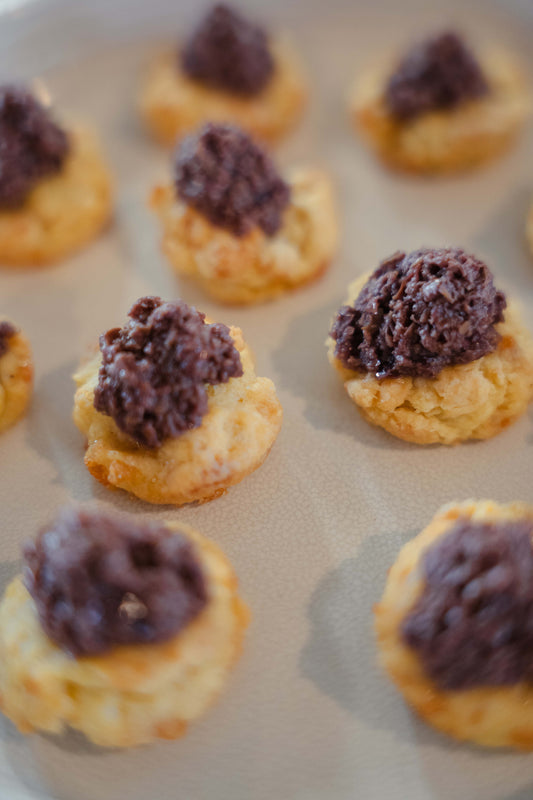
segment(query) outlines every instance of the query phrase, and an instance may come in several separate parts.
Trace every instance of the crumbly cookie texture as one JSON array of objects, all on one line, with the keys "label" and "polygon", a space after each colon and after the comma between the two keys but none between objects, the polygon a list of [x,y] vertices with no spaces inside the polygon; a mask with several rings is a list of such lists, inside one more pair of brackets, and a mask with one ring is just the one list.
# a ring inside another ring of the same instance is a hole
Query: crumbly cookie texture
[{"label": "crumbly cookie texture", "polygon": [[336,251],[338,242],[338,225],[332,185],[328,176],[318,169],[302,168],[291,171],[286,178],[291,190],[291,200],[284,213],[281,229],[271,237],[257,227],[245,236],[237,237],[222,228],[216,227],[197,211],[176,197],[175,190],[171,185],[157,187],[152,191],[151,204],[161,221],[163,230],[162,249],[178,275],[193,277],[209,294],[222,303],[241,305],[248,305],[272,299],[319,276],[326,270]]},{"label": "crumbly cookie texture", "polygon": [[449,735],[486,746],[499,747],[512,747],[524,750],[533,750],[533,717],[532,713],[533,689],[530,683],[522,682],[512,686],[485,687],[463,690],[441,690],[428,678],[416,653],[405,644],[401,634],[402,623],[415,604],[423,589],[420,567],[424,551],[451,528],[459,518],[471,519],[475,522],[492,523],[506,521],[533,520],[533,507],[518,503],[499,505],[492,501],[471,501],[449,505],[439,511],[425,530],[404,546],[389,572],[383,597],[375,608],[375,623],[381,664],[406,699],[427,722]]},{"label": "crumbly cookie texture", "polygon": [[86,465],[91,474],[104,485],[123,489],[148,502],[179,505],[213,499],[257,469],[265,460],[281,428],[282,411],[272,380],[256,377],[251,353],[243,338],[240,329],[231,327],[230,332],[241,357],[243,377],[231,379],[228,383],[207,387],[208,410],[200,426],[177,437],[168,439],[157,449],[144,448],[119,430],[113,419],[96,411],[94,407],[94,395],[101,359],[99,354],[82,366],[74,377],[78,387],[75,397],[74,422],[87,438]]},{"label": "crumbly cookie texture", "polygon": [[60,172],[39,182],[20,209],[0,211],[0,265],[10,266],[43,264],[59,260],[81,247],[97,236],[110,219],[112,211],[112,185],[109,172],[94,136],[86,130],[78,129],[69,132],[71,149]]},{"label": "crumbly cookie texture", "polygon": [[46,635],[41,628],[34,602],[19,576],[9,585],[0,606],[0,707],[22,732],[44,731],[60,734],[69,726],[81,731],[97,745],[112,747],[135,746],[158,739],[176,739],[185,733],[188,723],[199,717],[218,696],[233,664],[240,653],[244,632],[248,622],[248,611],[237,592],[237,579],[229,563],[218,547],[188,527],[168,524],[170,528],[184,532],[193,542],[206,574],[210,601],[200,615],[172,639],[163,643],[119,646],[105,655],[75,658],[63,652]]},{"label": "crumbly cookie texture", "polygon": [[497,156],[508,148],[519,132],[531,111],[531,101],[525,80],[513,60],[504,53],[487,53],[480,61],[489,85],[489,92],[478,99],[465,102],[454,109],[429,112],[408,121],[398,121],[391,115],[384,102],[384,91],[392,65],[368,73],[354,85],[349,97],[349,111],[356,129],[382,160],[390,167],[416,173],[438,173],[464,170],[481,164]]},{"label": "crumbly cookie texture", "polygon": [[31,348],[28,339],[20,330],[8,339],[8,349],[0,358],[0,433],[14,424],[24,413],[28,405],[31,396],[33,385],[33,364]]},{"label": "crumbly cookie texture", "polygon": [[233,122],[260,139],[272,143],[284,136],[296,123],[301,114],[307,98],[307,86],[298,60],[289,43],[283,40],[272,43],[272,50],[275,62],[275,72],[265,89],[255,96],[243,97],[207,87],[189,77],[179,69],[175,52],[166,53],[151,66],[141,90],[139,106],[140,112],[151,135],[163,145],[173,146],[177,140],[206,122]]},{"label": "crumbly cookie texture", "polygon": [[[327,341],[329,361],[343,379],[346,392],[367,420],[403,440],[421,444],[453,444],[470,439],[487,439],[503,431],[524,413],[533,396],[533,339],[523,324],[518,309],[511,302],[504,313],[504,321],[495,327],[502,337],[496,350],[472,362],[444,368],[435,378],[409,377],[376,378],[374,374],[346,369],[335,355],[335,343],[329,336]],[[347,304],[351,305],[368,279],[368,274],[350,284]]]}]

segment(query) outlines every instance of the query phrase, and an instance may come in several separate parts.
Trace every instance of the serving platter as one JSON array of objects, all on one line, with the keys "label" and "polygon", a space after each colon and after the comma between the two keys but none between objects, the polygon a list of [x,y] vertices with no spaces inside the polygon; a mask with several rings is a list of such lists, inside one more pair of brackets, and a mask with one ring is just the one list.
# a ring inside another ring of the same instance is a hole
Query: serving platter
[{"label": "serving platter", "polygon": [[[371,4],[350,0],[245,2],[244,8],[291,32],[310,74],[311,103],[300,128],[277,152],[280,163],[319,163],[331,171],[336,184],[342,229],[341,252],[321,281],[272,303],[247,310],[216,306],[191,284],[176,281],[159,251],[158,228],[146,204],[150,188],[168,175],[169,155],[147,140],[134,110],[140,75],[151,57],[199,13],[197,2],[128,0],[9,0],[0,3],[0,71],[3,79],[40,80],[70,117],[88,120],[100,131],[117,183],[117,207],[113,225],[97,243],[57,267],[0,271],[0,308],[25,329],[35,349],[36,385],[30,413],[0,440],[0,507],[2,511],[1,590],[20,567],[20,545],[65,502],[88,502],[158,518],[188,522],[219,543],[234,563],[253,617],[244,654],[218,704],[179,741],[121,752],[95,748],[78,735],[24,737],[3,717],[0,721],[0,799],[11,800],[336,800],[367,798],[403,800],[529,800],[533,795],[532,756],[462,746],[432,731],[413,716],[376,666],[371,611],[382,590],[387,570],[401,545],[422,528],[441,504],[470,497],[532,501],[533,417],[530,413],[494,440],[449,448],[409,446],[366,424],[352,406],[327,361],[324,342],[332,314],[344,299],[347,283],[396,250],[458,243],[485,259],[506,291],[522,300],[528,322],[533,308],[533,262],[524,240],[524,221],[533,192],[533,126],[506,157],[476,173],[432,181],[390,174],[380,167],[353,135],[345,110],[345,97],[353,76],[376,58],[421,33],[454,24],[478,41],[501,44],[515,51],[532,77],[533,6],[529,0],[460,3],[423,0],[376,0]],[[220,498],[198,508],[153,507],[99,486],[83,467],[83,440],[71,421],[74,368],[102,331],[121,322],[132,302],[144,293],[184,299],[222,321],[239,325],[255,352],[259,373],[274,379],[284,408],[284,428],[264,467]]]}]

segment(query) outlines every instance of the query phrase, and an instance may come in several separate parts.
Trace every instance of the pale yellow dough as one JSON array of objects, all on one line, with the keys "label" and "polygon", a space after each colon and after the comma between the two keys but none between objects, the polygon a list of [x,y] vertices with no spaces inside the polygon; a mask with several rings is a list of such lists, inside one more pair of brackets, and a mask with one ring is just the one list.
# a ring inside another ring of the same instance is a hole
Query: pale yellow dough
[{"label": "pale yellow dough", "polygon": [[291,201],[284,213],[282,227],[275,235],[269,236],[257,227],[244,237],[238,237],[223,228],[215,226],[200,213],[178,199],[172,186],[156,187],[152,193],[151,204],[161,220],[163,231],[162,249],[177,273],[197,280],[204,290],[221,303],[244,305],[267,301],[316,278],[324,272],[336,252],[338,241],[338,225],[332,185],[328,176],[318,169],[302,168],[293,170],[286,176],[291,189]]},{"label": "pale yellow dough", "polygon": [[[8,349],[0,359],[0,433],[14,424],[25,412],[31,396],[33,385],[33,364],[31,348],[28,339],[21,331],[17,331],[8,341]],[[6,321],[4,317],[0,317],[0,321]]]},{"label": "pale yellow dough", "polygon": [[20,209],[0,212],[0,265],[11,266],[43,264],[59,260],[83,246],[98,235],[110,219],[112,211],[112,182],[95,137],[88,130],[76,129],[69,131],[71,150],[61,171],[55,175],[45,178],[38,183]]},{"label": "pale yellow dough", "polygon": [[248,610],[237,594],[237,580],[229,562],[217,546],[186,526],[169,524],[169,528],[182,532],[192,540],[206,574],[209,601],[205,609],[175,637],[164,643],[120,646],[101,656],[73,658],[57,647],[42,630],[34,603],[19,576],[9,585],[0,606],[0,707],[23,733],[42,731],[60,734],[68,726],[81,731],[96,744],[111,747],[129,747],[151,742],[157,738],[174,739],[184,734],[188,724],[204,713],[218,696],[241,649],[244,632],[248,622]]},{"label": "pale yellow dough", "polygon": [[[343,379],[346,392],[367,420],[403,440],[423,444],[440,443],[449,445],[469,439],[487,439],[504,430],[524,413],[533,396],[533,339],[523,324],[517,308],[511,302],[505,311],[505,320],[496,326],[502,338],[496,350],[471,363],[444,368],[436,378],[408,377],[376,378],[373,374],[346,369],[334,354],[335,342],[328,336],[328,359]],[[347,304],[353,304],[370,275],[368,274],[350,284]]]},{"label": "pale yellow dough", "polygon": [[160,57],[151,67],[142,86],[139,105],[140,112],[151,135],[162,144],[172,146],[176,141],[206,122],[231,122],[248,131],[255,137],[273,143],[287,133],[300,117],[307,98],[307,87],[299,62],[290,45],[284,40],[273,43],[273,53],[276,65],[274,75],[263,91],[254,97],[243,98],[230,93],[207,87],[191,79],[179,69],[177,52],[169,52]]},{"label": "pale yellow dough", "polygon": [[265,460],[280,430],[282,419],[282,411],[272,380],[256,377],[251,353],[243,339],[240,329],[232,327],[230,331],[241,358],[244,373],[242,377],[230,379],[228,383],[207,387],[208,410],[199,427],[167,441],[154,450],[143,447],[119,430],[112,418],[96,411],[93,400],[101,360],[99,354],[81,368],[74,377],[78,387],[75,397],[74,421],[87,438],[86,465],[93,476],[106,486],[121,488],[148,502],[179,505],[213,499],[257,469]]},{"label": "pale yellow dough", "polygon": [[424,551],[451,528],[458,518],[472,519],[479,522],[493,522],[526,519],[533,521],[533,507],[518,503],[503,505],[490,501],[469,501],[459,504],[452,504],[440,510],[425,530],[404,546],[389,572],[383,597],[375,608],[375,624],[381,663],[404,697],[427,722],[444,732],[459,739],[493,747],[510,747],[533,751],[533,685],[524,682],[508,687],[483,687],[466,690],[441,690],[426,675],[422,664],[413,650],[405,645],[401,636],[402,622],[415,604],[423,589],[420,567]]},{"label": "pale yellow dough", "polygon": [[354,86],[349,97],[349,111],[355,126],[365,140],[383,161],[390,167],[417,173],[438,173],[464,170],[481,164],[495,157],[507,149],[520,131],[531,112],[530,93],[522,74],[512,59],[504,53],[488,53],[480,59],[482,68],[489,82],[490,92],[482,98],[467,102],[454,109],[429,112],[409,121],[398,121],[389,112],[384,101],[384,88],[394,65],[390,63],[384,68],[365,74]]}]

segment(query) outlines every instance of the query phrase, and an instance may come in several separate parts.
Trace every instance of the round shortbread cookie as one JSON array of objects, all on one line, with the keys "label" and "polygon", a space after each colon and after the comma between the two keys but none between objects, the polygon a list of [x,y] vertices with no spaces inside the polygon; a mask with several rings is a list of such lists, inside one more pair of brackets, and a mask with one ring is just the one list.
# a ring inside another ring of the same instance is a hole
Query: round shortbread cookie
[{"label": "round shortbread cookie", "polygon": [[[15,334],[8,339],[8,349],[0,358],[0,433],[14,424],[25,412],[31,396],[33,385],[33,364],[31,348],[28,338],[18,329]],[[1,321],[6,321],[2,316]]]},{"label": "round shortbread cookie", "polygon": [[[495,326],[501,337],[496,350],[472,362],[444,368],[435,378],[415,377],[390,377],[381,379],[370,373],[349,370],[335,357],[335,343],[330,336],[327,341],[329,360],[341,377],[348,395],[367,420],[403,440],[421,444],[453,444],[470,439],[487,439],[503,431],[524,413],[533,396],[533,339],[523,324],[518,309],[511,303],[505,311],[504,321]],[[370,276],[368,274],[352,282],[349,288],[347,304],[352,305]]]},{"label": "round shortbread cookie", "polygon": [[187,526],[168,524],[192,540],[206,576],[209,601],[204,610],[172,639],[162,643],[118,646],[105,655],[74,658],[57,647],[42,630],[34,602],[19,576],[8,586],[0,607],[0,707],[24,734],[36,730],[60,734],[69,726],[81,731],[96,744],[111,747],[130,747],[160,739],[175,739],[184,734],[188,724],[201,715],[220,693],[232,666],[240,653],[249,614],[237,592],[237,579],[230,564],[218,547]]},{"label": "round shortbread cookie", "polygon": [[112,213],[112,182],[95,137],[86,130],[77,129],[70,132],[71,150],[60,172],[39,181],[21,208],[0,212],[0,265],[12,266],[44,264],[59,260],[81,247],[97,236],[109,221]]},{"label": "round shortbread cookie", "polygon": [[220,227],[215,226],[199,212],[178,199],[172,185],[156,187],[152,193],[151,204],[161,220],[163,231],[162,249],[177,274],[195,279],[205,291],[222,303],[244,305],[264,302],[317,278],[326,270],[336,251],[338,242],[338,223],[331,182],[327,175],[316,169],[294,169],[288,176],[287,181],[291,189],[291,200],[283,215],[282,227],[275,235],[269,237],[258,226],[245,236],[239,237]]},{"label": "round shortbread cookie", "polygon": [[385,590],[381,600],[375,607],[375,622],[379,651],[380,662],[409,704],[430,724],[449,735],[490,747],[512,747],[525,750],[533,750],[533,688],[530,683],[520,682],[513,686],[482,687],[462,690],[442,690],[426,674],[417,654],[406,645],[401,635],[401,627],[404,620],[414,606],[423,589],[420,566],[424,551],[454,526],[458,519],[464,518],[483,523],[533,519],[533,508],[520,503],[500,505],[492,501],[467,501],[459,504],[450,504],[439,511],[424,531],[403,547],[388,574]]},{"label": "round shortbread cookie", "polygon": [[241,378],[233,378],[226,383],[207,387],[208,409],[199,427],[166,441],[159,448],[149,449],[138,444],[119,429],[112,418],[96,411],[94,407],[94,395],[101,360],[100,353],[81,367],[74,377],[78,387],[75,397],[74,421],[87,438],[86,465],[93,476],[106,486],[121,488],[150,503],[183,505],[192,502],[204,502],[220,495],[258,468],[266,458],[281,428],[282,411],[272,380],[256,376],[251,352],[243,340],[240,329],[231,327],[230,332],[240,356],[244,372]]},{"label": "round shortbread cookie", "polygon": [[172,52],[164,54],[150,68],[142,86],[139,105],[141,115],[152,136],[165,146],[173,146],[176,141],[207,122],[232,122],[260,139],[273,143],[287,133],[295,124],[301,114],[307,98],[307,88],[299,62],[290,45],[285,41],[279,41],[273,44],[273,53],[276,65],[274,75],[264,90],[254,97],[239,97],[223,91],[204,86],[180,71],[176,54]]},{"label": "round shortbread cookie", "polygon": [[381,159],[390,167],[416,173],[440,173],[464,170],[481,164],[497,156],[508,148],[521,129],[531,110],[531,103],[527,85],[520,71],[512,59],[504,53],[487,53],[480,62],[489,84],[489,93],[484,97],[466,102],[454,109],[428,112],[408,121],[398,121],[389,112],[384,101],[384,90],[391,71],[391,64],[363,75],[350,92],[348,106],[355,128]]}]

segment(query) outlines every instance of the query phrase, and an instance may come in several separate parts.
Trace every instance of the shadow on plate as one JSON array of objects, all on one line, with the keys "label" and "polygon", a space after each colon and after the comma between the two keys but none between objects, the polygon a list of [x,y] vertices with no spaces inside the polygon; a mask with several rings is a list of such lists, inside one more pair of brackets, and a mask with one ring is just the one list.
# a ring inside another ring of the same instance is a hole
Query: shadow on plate
[{"label": "shadow on plate", "polygon": [[375,535],[363,541],[355,558],[346,559],[323,579],[313,594],[309,607],[310,635],[300,657],[300,673],[344,709],[374,729],[390,731],[403,740],[422,745],[432,745],[450,752],[469,750],[475,754],[485,756],[487,751],[457,742],[444,736],[422,722],[407,707],[378,664],[373,625],[372,607],[380,599],[394,555],[416,532],[405,534]]},{"label": "shadow on plate", "polygon": [[479,247],[480,255],[486,254],[489,267],[496,274],[496,279],[501,278],[505,284],[507,278],[516,283],[528,282],[533,292],[533,257],[529,251],[525,231],[526,221],[529,210],[533,201],[532,185],[525,185],[515,190],[505,201],[498,212],[474,238],[474,244],[473,248],[476,253]]},{"label": "shadow on plate", "polygon": [[[72,376],[78,365],[78,361],[72,360],[43,375],[37,383],[28,419],[27,443],[40,456],[53,464],[57,472],[54,482],[67,488],[71,488],[72,482],[77,483],[83,469],[83,438],[72,421],[73,400],[75,388]],[[80,475],[78,475],[78,466],[74,467],[76,474],[73,481],[73,464],[79,463]]]},{"label": "shadow on plate", "polygon": [[[411,726],[406,727],[405,715],[388,714],[397,695],[378,665],[374,636],[372,606],[379,600],[385,584],[387,571],[391,564],[391,550],[397,551],[412,535],[372,536],[361,543],[356,557],[345,560],[322,580],[312,596],[308,611],[310,634],[300,658],[300,670],[316,687],[343,708],[375,729],[393,730],[399,736],[413,740],[414,734]],[[385,702],[375,702],[379,698]]]}]

